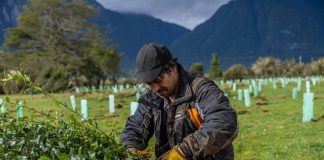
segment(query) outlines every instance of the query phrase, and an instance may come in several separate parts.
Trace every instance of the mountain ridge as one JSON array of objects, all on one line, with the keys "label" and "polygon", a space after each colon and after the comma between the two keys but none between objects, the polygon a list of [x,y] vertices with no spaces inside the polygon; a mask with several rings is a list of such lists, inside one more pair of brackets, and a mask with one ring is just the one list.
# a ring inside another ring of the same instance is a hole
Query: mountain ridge
[{"label": "mountain ridge", "polygon": [[[135,60],[137,52],[141,46],[148,42],[155,41],[165,44],[187,69],[193,62],[200,62],[204,64],[204,68],[208,70],[211,54],[215,52],[219,54],[222,68],[225,69],[234,64],[239,63],[248,66],[261,56],[272,56],[280,59],[295,58],[302,56],[304,60],[309,61],[315,59],[324,55],[324,12],[324,2],[320,0],[283,0],[279,1],[267,0],[233,0],[223,6],[218,10],[207,20],[196,27],[191,31],[176,24],[165,22],[159,19],[146,15],[140,15],[128,13],[121,13],[106,9],[95,0],[87,0],[98,12],[98,16],[92,19],[105,33],[111,40],[117,44],[117,50],[123,54],[122,66],[129,73],[134,73]],[[13,17],[17,17],[17,11],[21,10],[27,0],[4,0],[0,2],[0,45],[3,38],[4,28],[15,27],[16,23]],[[7,10],[3,8],[7,6]]]},{"label": "mountain ridge", "polygon": [[233,64],[241,63],[247,66],[256,60],[259,56],[273,56],[281,59],[294,58],[301,56],[306,57],[310,56],[316,58],[324,55],[324,48],[320,44],[324,44],[324,23],[320,19],[324,19],[323,8],[318,6],[323,6],[323,2],[316,0],[311,2],[303,0],[287,0],[277,1],[265,0],[261,1],[255,0],[238,0],[230,2],[222,7],[209,19],[195,28],[193,31],[179,38],[171,45],[171,49],[176,53],[178,57],[187,57],[194,54],[197,59],[185,60],[187,66],[196,61],[200,61],[207,65],[209,64],[209,60],[213,52],[217,52],[220,57],[223,69],[228,67]]}]

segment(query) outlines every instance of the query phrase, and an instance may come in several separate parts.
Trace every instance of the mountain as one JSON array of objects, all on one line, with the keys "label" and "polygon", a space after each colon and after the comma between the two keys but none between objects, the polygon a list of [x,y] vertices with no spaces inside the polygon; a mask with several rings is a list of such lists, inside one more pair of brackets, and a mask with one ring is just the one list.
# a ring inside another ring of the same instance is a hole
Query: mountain
[{"label": "mountain", "polygon": [[[240,63],[248,66],[261,56],[271,56],[283,59],[290,58],[295,58],[302,56],[304,61],[310,61],[311,58],[315,59],[324,55],[324,1],[320,0],[233,0],[223,6],[209,19],[191,31],[177,25],[165,22],[150,16],[116,12],[104,8],[94,0],[87,0],[98,12],[98,16],[92,19],[117,46],[119,51],[123,54],[122,66],[132,73],[133,69],[136,53],[145,42],[154,41],[160,42],[170,47],[171,51],[178,57],[181,63],[188,67],[195,62],[202,62],[207,70],[209,66],[212,52],[216,52],[219,54],[222,68],[225,69],[233,64]],[[21,11],[27,0],[0,0],[0,45],[2,44],[4,35],[5,28],[17,26],[17,17]]]},{"label": "mountain", "polygon": [[107,28],[107,36],[113,40],[118,46],[119,51],[124,54],[123,61],[125,68],[132,68],[135,64],[135,59],[138,51],[145,43],[153,41],[159,42],[164,44],[170,46],[174,40],[185,34],[191,32],[185,28],[175,24],[165,22],[159,19],[154,18],[150,16],[144,15],[139,15],[127,13],[121,13],[109,10],[104,8],[98,3],[94,0],[89,0],[90,4],[94,5],[98,12],[99,16],[95,17],[93,21],[100,26]]},{"label": "mountain", "polygon": [[296,58],[301,56],[308,61],[312,58],[317,58],[324,55],[324,1],[318,0],[282,0],[278,1],[270,0],[233,0],[219,9],[210,19],[196,27],[193,31],[179,38],[172,44],[171,49],[178,57],[189,57],[184,62],[187,67],[194,62],[203,62],[207,68],[209,65],[212,52],[217,52],[220,57],[222,69],[225,69],[233,64],[240,63],[248,66],[261,56],[271,56],[283,59],[290,58]]},{"label": "mountain", "polygon": [[[97,16],[91,20],[97,24],[99,28],[103,30],[107,36],[117,45],[117,50],[123,54],[122,64],[124,68],[132,68],[135,64],[135,58],[139,49],[143,45],[148,42],[154,41],[162,43],[166,45],[171,45],[172,42],[179,37],[191,31],[176,24],[168,23],[150,16],[144,15],[139,15],[127,13],[121,13],[113,11],[106,9],[102,6],[95,0],[87,0],[88,3],[92,5],[97,10]],[[17,18],[21,11],[27,0],[0,0],[0,11],[4,11],[0,15],[0,46],[3,42],[4,36],[4,32],[6,28],[13,27],[17,26]]]},{"label": "mountain", "polygon": [[0,47],[2,43],[3,43],[5,34],[5,29],[11,27],[16,26],[17,24],[17,20],[16,20],[26,2],[25,0],[1,0],[0,3]]}]

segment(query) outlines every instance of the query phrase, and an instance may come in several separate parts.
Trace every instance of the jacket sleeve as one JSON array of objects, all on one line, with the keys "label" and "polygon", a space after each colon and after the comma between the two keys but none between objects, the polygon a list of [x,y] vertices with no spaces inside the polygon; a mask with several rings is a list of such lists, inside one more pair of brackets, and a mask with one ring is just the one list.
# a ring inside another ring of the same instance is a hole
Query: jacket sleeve
[{"label": "jacket sleeve", "polygon": [[148,143],[148,141],[152,136],[154,131],[154,127],[153,114],[151,108],[143,104],[139,103],[139,105],[137,109],[134,114],[128,118],[124,129],[122,132],[121,137],[121,142],[124,147],[128,149],[130,148],[134,148],[139,150],[143,150],[147,147]]},{"label": "jacket sleeve", "polygon": [[237,115],[235,111],[232,107],[228,99],[212,80],[207,82],[199,86],[196,95],[196,100],[203,115],[204,123],[202,123],[199,129],[193,133],[184,138],[182,142],[178,145],[181,151],[189,158],[200,159],[208,155],[214,155],[218,152],[232,143],[235,138],[237,134],[238,127],[237,120]]}]

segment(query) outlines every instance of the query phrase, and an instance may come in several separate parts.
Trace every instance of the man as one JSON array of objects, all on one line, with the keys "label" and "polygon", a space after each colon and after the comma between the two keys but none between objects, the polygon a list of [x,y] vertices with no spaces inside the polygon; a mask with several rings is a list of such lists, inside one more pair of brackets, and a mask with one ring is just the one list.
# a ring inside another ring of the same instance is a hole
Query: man
[{"label": "man", "polygon": [[207,79],[190,73],[184,70],[166,47],[157,43],[148,43],[141,48],[137,56],[138,81],[148,85],[149,91],[139,98],[139,105],[134,115],[129,117],[121,136],[121,140],[124,147],[130,152],[136,154],[142,154],[154,132],[156,137],[155,152],[157,159],[168,159],[173,160],[180,159],[234,159],[234,154],[232,142],[236,137],[238,129],[237,116],[228,99],[221,90],[217,87],[213,81]]}]

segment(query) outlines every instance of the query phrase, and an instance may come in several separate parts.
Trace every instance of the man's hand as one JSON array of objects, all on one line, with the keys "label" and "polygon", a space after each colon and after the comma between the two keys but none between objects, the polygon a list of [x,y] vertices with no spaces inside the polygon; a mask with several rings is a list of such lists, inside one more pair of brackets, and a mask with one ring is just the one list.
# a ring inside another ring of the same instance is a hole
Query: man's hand
[{"label": "man's hand", "polygon": [[158,160],[185,160],[185,158],[178,149],[178,147],[176,146],[174,147],[170,150],[165,153],[160,157],[159,156]]},{"label": "man's hand", "polygon": [[151,153],[144,151],[139,150],[137,149],[131,148],[126,150],[128,151],[128,152],[133,155],[138,156],[142,156],[146,158],[150,158],[152,156]]}]

